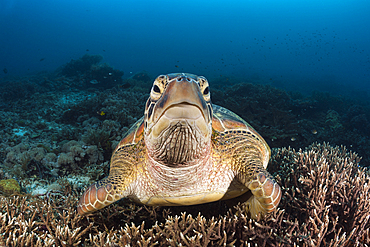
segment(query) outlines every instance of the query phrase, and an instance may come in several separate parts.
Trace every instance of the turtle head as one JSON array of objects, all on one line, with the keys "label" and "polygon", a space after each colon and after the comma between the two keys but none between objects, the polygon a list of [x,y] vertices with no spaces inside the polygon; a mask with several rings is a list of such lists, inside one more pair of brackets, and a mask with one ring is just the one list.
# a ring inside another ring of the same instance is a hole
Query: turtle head
[{"label": "turtle head", "polygon": [[144,135],[149,157],[162,164],[173,167],[195,165],[198,160],[206,157],[210,152],[212,129],[212,106],[210,98],[209,85],[206,77],[183,73],[173,73],[175,74],[162,75],[158,76],[154,82],[145,108]]}]

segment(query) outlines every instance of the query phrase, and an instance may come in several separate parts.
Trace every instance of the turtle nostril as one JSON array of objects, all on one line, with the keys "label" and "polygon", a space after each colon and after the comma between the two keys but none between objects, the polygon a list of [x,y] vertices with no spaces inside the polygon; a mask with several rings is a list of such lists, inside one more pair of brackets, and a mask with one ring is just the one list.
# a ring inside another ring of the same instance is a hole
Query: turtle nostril
[{"label": "turtle nostril", "polygon": [[177,80],[177,81],[181,81],[182,79],[182,77],[178,77]]},{"label": "turtle nostril", "polygon": [[190,82],[192,80],[188,77],[186,77],[186,80]]}]

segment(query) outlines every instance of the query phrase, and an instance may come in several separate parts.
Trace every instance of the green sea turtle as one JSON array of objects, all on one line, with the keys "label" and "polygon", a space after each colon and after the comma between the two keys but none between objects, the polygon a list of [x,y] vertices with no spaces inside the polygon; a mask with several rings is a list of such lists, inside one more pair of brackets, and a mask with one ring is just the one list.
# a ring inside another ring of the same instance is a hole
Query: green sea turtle
[{"label": "green sea turtle", "polygon": [[84,215],[100,209],[122,198],[127,197],[139,203],[150,205],[174,206],[179,205],[192,205],[234,198],[248,192],[251,196],[244,202],[251,218],[256,218],[259,213],[264,214],[274,211],[278,206],[281,196],[281,189],[270,174],[266,170],[270,156],[270,148],[264,140],[248,123],[232,112],[224,108],[211,103],[208,81],[205,77],[182,73],[174,73],[157,77],[154,82],[149,97],[146,103],[144,116],[131,127],[126,136],[118,145],[112,155],[109,176],[91,185],[84,193],[79,202],[77,209],[80,215]]}]

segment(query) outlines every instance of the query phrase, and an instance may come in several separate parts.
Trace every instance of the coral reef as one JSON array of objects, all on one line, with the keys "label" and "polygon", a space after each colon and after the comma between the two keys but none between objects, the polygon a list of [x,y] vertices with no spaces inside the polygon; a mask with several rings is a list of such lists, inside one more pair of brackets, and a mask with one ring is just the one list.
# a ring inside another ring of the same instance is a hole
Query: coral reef
[{"label": "coral reef", "polygon": [[[36,178],[54,181],[59,176],[70,174],[78,174],[86,170],[94,172],[89,174],[95,178],[99,177],[95,172],[101,171],[103,163],[109,161],[112,151],[128,129],[142,114],[147,94],[135,92],[135,93],[118,88],[97,93],[84,91],[58,91],[32,95],[26,99],[14,101],[1,111],[0,119],[2,142],[0,142],[0,169],[7,175],[0,178],[15,178],[19,179]],[[66,142],[74,145],[68,149]],[[110,166],[105,166],[102,170],[107,171]]]},{"label": "coral reef", "polygon": [[328,110],[328,111],[325,117],[325,122],[328,128],[329,128],[334,131],[339,130],[343,128],[343,125],[341,123],[341,119],[339,113],[333,110]]},{"label": "coral reef", "polygon": [[15,100],[26,99],[37,93],[43,93],[53,88],[52,86],[47,83],[45,84],[46,77],[46,73],[39,73],[39,74],[22,77],[12,77],[7,80],[0,83],[1,87],[0,96],[0,105],[2,105],[2,100],[5,100],[7,102],[4,105],[6,108],[12,105]]},{"label": "coral reef", "polygon": [[65,64],[61,70],[61,74],[66,76],[69,77],[85,74],[90,70],[92,66],[97,64],[101,62],[103,58],[101,55],[92,55],[86,54],[80,58],[76,60],[72,59],[71,61],[66,64]]},{"label": "coral reef", "polygon": [[274,150],[269,169],[277,178],[282,187],[284,194],[278,210],[272,214],[257,221],[246,218],[240,206],[228,210],[223,201],[204,205],[183,207],[146,207],[123,200],[85,218],[78,215],[75,208],[81,188],[76,188],[71,192],[72,186],[65,180],[63,190],[57,193],[50,192],[44,195],[4,197],[0,197],[0,235],[3,246],[139,246],[234,246],[368,246],[370,242],[370,213],[368,209],[370,205],[370,176],[365,169],[358,166],[360,159],[356,154],[348,151],[343,147],[332,147],[327,144],[313,144],[304,151],[284,148]]},{"label": "coral reef", "polygon": [[132,77],[133,80],[145,82],[152,82],[152,79],[147,72],[143,71],[144,72],[137,73],[134,75]]},{"label": "coral reef", "polygon": [[[258,221],[249,220],[245,217],[242,208],[229,208],[227,202],[217,202],[204,205],[185,207],[147,207],[126,201],[120,201],[88,217],[81,217],[76,214],[75,207],[84,186],[101,179],[108,174],[110,156],[112,151],[128,129],[141,116],[152,84],[151,77],[145,72],[140,72],[120,82],[121,72],[117,73],[118,77],[104,86],[104,80],[113,78],[114,70],[105,64],[99,64],[101,57],[88,57],[66,64],[64,75],[60,70],[55,73],[41,73],[24,77],[4,79],[0,86],[0,181],[10,180],[19,184],[21,193],[8,197],[5,192],[0,194],[0,246],[122,246],[126,245],[202,246],[206,245],[311,246],[370,246],[369,219],[369,173],[363,167],[370,166],[370,104],[366,98],[348,98],[317,92],[307,96],[278,89],[271,86],[245,82],[229,77],[223,77],[211,82],[212,103],[224,106],[242,116],[262,135],[273,149],[273,155],[269,167],[270,172],[276,176],[284,192],[278,211],[271,215]],[[358,156],[343,147],[332,147],[327,144],[315,144],[304,150],[297,150],[314,142],[323,143],[328,140],[332,145],[345,145],[363,157],[361,164]],[[100,77],[102,82],[90,83]]]},{"label": "coral reef", "polygon": [[50,172],[54,168],[56,168],[56,156],[53,152],[48,153],[47,149],[51,150],[45,146],[38,145],[31,145],[23,142],[19,144],[12,147],[8,147],[6,151],[7,151],[6,159],[4,161],[4,169],[7,169],[13,173],[16,177],[21,178],[30,177],[36,175],[42,178],[46,172]]},{"label": "coral reef", "polygon": [[[78,88],[80,89],[85,88],[95,88],[106,89],[111,88],[123,82],[122,77],[124,74],[124,72],[117,69],[113,69],[112,67],[105,63],[100,63],[103,58],[101,55],[93,55],[85,54],[84,56],[76,60],[72,60],[68,63],[63,66],[56,71],[56,75],[64,78],[57,78],[64,83],[68,83],[68,86]],[[70,78],[69,82],[67,78]]]},{"label": "coral reef", "polygon": [[[219,78],[215,87],[211,88],[212,102],[225,107],[233,111],[239,115],[252,125],[266,140],[271,147],[277,147],[290,146],[296,148],[304,147],[316,141],[321,142],[328,141],[333,144],[338,145],[345,145],[350,147],[361,155],[364,161],[362,164],[366,167],[370,162],[370,133],[369,129],[370,109],[369,102],[359,101],[359,99],[346,98],[339,96],[333,96],[329,94],[315,91],[309,96],[304,96],[298,93],[288,92],[273,87],[269,85],[264,85],[249,83],[240,83],[229,85],[227,78],[223,78],[223,81]],[[222,87],[219,85],[223,82]]]},{"label": "coral reef", "polygon": [[114,86],[123,82],[122,77],[125,73],[119,70],[115,69],[114,69],[107,64],[105,62],[104,64],[100,64],[91,66],[91,68],[86,74],[86,79],[91,85],[88,86],[93,86],[106,89],[110,88]]},{"label": "coral reef", "polygon": [[284,242],[289,244],[298,243],[304,246],[347,246],[369,244],[370,238],[369,232],[370,222],[370,213],[367,209],[370,205],[369,197],[370,189],[370,177],[367,170],[359,167],[360,157],[343,147],[333,147],[325,144],[313,144],[303,152],[284,148],[275,150],[270,164],[272,173],[277,175],[277,179],[282,185],[285,199],[281,201],[280,208],[285,209],[286,223],[291,224],[291,228],[288,237],[283,238]]},{"label": "coral reef", "polygon": [[238,114],[255,128],[263,136],[270,146],[275,147],[280,147],[290,145],[294,147],[309,145],[309,143],[301,142],[303,138],[301,134],[303,130],[301,123],[293,111],[294,107],[292,98],[287,92],[272,87],[268,85],[258,85],[250,83],[239,83],[221,90],[215,89],[211,91],[213,103],[223,106]]},{"label": "coral reef", "polygon": [[61,171],[57,173],[62,173],[62,175],[69,174],[71,173],[71,170],[76,171],[81,171],[85,168],[92,164],[99,164],[103,162],[103,158],[102,153],[97,146],[93,145],[86,145],[83,143],[75,141],[68,141],[62,146],[61,151],[57,159],[57,166]]},{"label": "coral reef", "polygon": [[[38,177],[40,179],[51,179],[55,180],[58,176],[63,176],[69,174],[77,174],[86,170],[90,166],[103,163],[103,152],[94,145],[88,145],[82,142],[72,141],[60,142],[61,148],[57,148],[53,149],[49,146],[39,143],[37,144],[21,143],[13,147],[8,147],[6,159],[4,160],[3,169],[10,174],[18,178]],[[87,174],[90,172],[85,172],[83,173]]]}]

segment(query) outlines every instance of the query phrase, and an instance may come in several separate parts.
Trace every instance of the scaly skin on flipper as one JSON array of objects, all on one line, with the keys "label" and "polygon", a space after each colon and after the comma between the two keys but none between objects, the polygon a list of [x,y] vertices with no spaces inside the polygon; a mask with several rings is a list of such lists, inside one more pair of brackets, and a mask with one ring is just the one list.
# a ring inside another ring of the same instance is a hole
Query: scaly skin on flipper
[{"label": "scaly skin on flipper", "polygon": [[128,132],[128,134],[120,143],[116,148],[112,156],[109,176],[89,186],[80,199],[77,209],[80,215],[91,213],[104,207],[118,200],[131,194],[131,187],[136,175],[135,167],[141,163],[145,163],[145,146],[143,143],[142,135],[143,125],[143,118],[139,119]]},{"label": "scaly skin on flipper", "polygon": [[270,149],[264,140],[248,123],[232,112],[222,107],[211,104],[208,82],[204,77],[189,74],[180,73],[160,76],[154,81],[150,96],[146,104],[144,118],[140,119],[128,132],[126,136],[117,147],[112,156],[109,177],[91,185],[81,198],[78,207],[79,214],[84,215],[100,209],[124,197],[130,198],[136,202],[148,205],[191,205],[234,198],[248,192],[252,195],[244,202],[251,218],[258,218],[258,214],[265,214],[271,212],[277,208],[281,197],[280,187],[266,170],[270,155]]},{"label": "scaly skin on flipper", "polygon": [[214,130],[213,144],[214,152],[217,152],[223,161],[229,162],[231,168],[236,174],[236,179],[251,191],[253,195],[245,203],[250,213],[252,218],[257,218],[259,213],[264,214],[274,211],[277,207],[281,198],[281,191],[279,186],[272,177],[266,170],[270,156],[270,149],[267,144],[259,134],[246,122],[234,113],[220,106],[213,105],[214,116],[213,121]]}]

